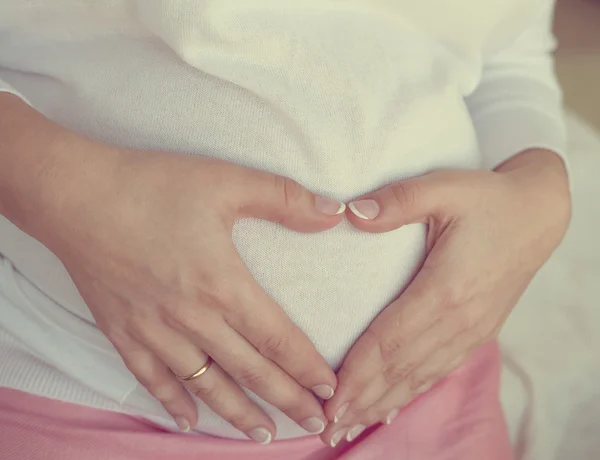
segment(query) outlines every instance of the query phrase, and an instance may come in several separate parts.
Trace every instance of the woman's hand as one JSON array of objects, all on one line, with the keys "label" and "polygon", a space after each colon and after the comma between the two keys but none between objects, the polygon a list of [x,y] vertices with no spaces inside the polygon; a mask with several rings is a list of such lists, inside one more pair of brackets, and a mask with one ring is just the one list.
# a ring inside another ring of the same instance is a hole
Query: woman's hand
[{"label": "woman's hand", "polygon": [[50,169],[60,178],[51,189],[52,212],[45,210],[45,243],[64,263],[100,327],[117,349],[129,369],[185,430],[197,424],[196,404],[176,376],[189,376],[202,367],[210,355],[215,363],[202,375],[185,383],[185,387],[225,419],[259,443],[268,443],[276,433],[272,420],[244,394],[243,386],[280,409],[309,432],[322,432],[326,422],[322,406],[313,393],[324,399],[331,397],[336,386],[335,374],[303,333],[253,279],[238,255],[231,237],[233,223],[241,217],[254,217],[278,222],[296,231],[321,231],[336,226],[342,218],[343,204],[316,196],[289,179],[219,161],[186,155],[111,149],[106,146],[88,143],[84,146],[66,146],[59,162]]},{"label": "woman's hand", "polygon": [[372,232],[385,232],[412,223],[426,223],[428,227],[427,248],[428,255],[419,273],[401,296],[381,313],[350,351],[338,375],[338,388],[334,397],[325,406],[327,417],[334,421],[322,435],[323,441],[333,446],[344,437],[351,442],[366,428],[377,423],[390,423],[403,407],[459,366],[479,346],[495,339],[506,318],[534,275],[554,250],[564,235],[570,217],[570,202],[565,170],[561,160],[551,151],[531,150],[512,158],[494,172],[478,171],[441,171],[398,183],[363,197],[349,206],[348,218],[360,230]]}]

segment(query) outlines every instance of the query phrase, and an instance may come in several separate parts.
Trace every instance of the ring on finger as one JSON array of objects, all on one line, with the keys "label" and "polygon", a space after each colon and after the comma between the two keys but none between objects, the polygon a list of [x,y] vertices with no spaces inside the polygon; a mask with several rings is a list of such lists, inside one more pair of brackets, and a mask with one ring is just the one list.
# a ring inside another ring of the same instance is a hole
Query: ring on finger
[{"label": "ring on finger", "polygon": [[189,375],[185,376],[177,376],[178,379],[185,382],[193,380],[199,377],[205,373],[211,366],[213,362],[213,359],[209,356],[207,356],[207,359],[203,366],[193,373]]}]

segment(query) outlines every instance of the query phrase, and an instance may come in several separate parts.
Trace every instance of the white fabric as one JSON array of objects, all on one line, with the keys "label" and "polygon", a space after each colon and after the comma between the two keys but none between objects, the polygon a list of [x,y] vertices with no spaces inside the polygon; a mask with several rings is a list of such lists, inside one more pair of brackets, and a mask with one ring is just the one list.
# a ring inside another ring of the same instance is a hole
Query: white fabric
[{"label": "white fabric", "polygon": [[597,241],[600,224],[600,210],[597,200],[600,195],[600,183],[596,175],[600,169],[600,132],[596,132],[576,117],[570,116],[568,120],[570,170],[573,196],[573,219],[565,240],[547,264],[538,274],[508,321],[501,335],[501,342],[505,359],[502,387],[502,400],[516,448],[516,460],[588,460],[600,458],[600,347],[600,246]]},{"label": "white fabric", "polygon": [[[0,81],[48,117],[91,138],[126,147],[162,150],[215,157],[293,177],[313,191],[345,201],[400,179],[447,167],[492,167],[528,147],[546,147],[562,153],[565,149],[559,94],[548,54],[554,43],[550,32],[551,0],[506,0],[502,2],[424,0],[208,0],[200,1],[124,0],[33,0],[0,3]],[[423,259],[425,228],[417,224],[378,236],[360,232],[345,223],[330,231],[313,235],[296,234],[271,223],[248,219],[236,224],[233,236],[242,257],[255,278],[297,324],[303,328],[329,362],[335,367],[371,320],[402,290]],[[59,260],[43,246],[0,217],[0,251],[4,256],[5,291],[0,326],[7,338],[0,349],[7,356],[0,365],[0,383],[99,407],[114,408],[172,423],[160,406],[138,385],[102,334]],[[203,409],[199,430],[223,436],[242,436],[209,411]],[[279,439],[307,434],[275,409],[262,403],[277,423]],[[22,350],[15,350],[15,342],[31,353],[31,373],[23,372]]]}]

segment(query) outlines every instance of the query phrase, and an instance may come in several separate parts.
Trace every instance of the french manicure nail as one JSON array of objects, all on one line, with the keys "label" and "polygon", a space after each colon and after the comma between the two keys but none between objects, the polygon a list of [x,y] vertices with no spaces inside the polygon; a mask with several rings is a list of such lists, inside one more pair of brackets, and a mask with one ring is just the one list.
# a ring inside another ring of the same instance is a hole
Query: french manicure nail
[{"label": "french manicure nail", "polygon": [[348,432],[348,433],[346,438],[348,442],[352,442],[353,441],[361,435],[366,428],[364,425],[360,424],[355,426]]},{"label": "french manicure nail", "polygon": [[334,423],[338,423],[344,415],[348,409],[350,405],[351,404],[347,403],[342,406],[341,406],[337,412],[334,417]]},{"label": "french manicure nail", "polygon": [[397,409],[392,409],[388,414],[385,421],[386,425],[390,425],[393,421],[398,415],[399,414],[399,410]]},{"label": "french manicure nail", "polygon": [[428,383],[423,385],[419,388],[418,388],[416,393],[420,395],[421,394],[423,394],[427,392],[431,389],[432,385],[433,384]]},{"label": "french manicure nail", "polygon": [[175,416],[175,421],[180,431],[185,432],[189,432],[191,428],[189,423],[186,418],[185,418],[181,416],[177,416],[176,418]]},{"label": "french manicure nail", "polygon": [[353,214],[360,218],[364,220],[371,220],[375,218],[379,215],[380,208],[377,202],[373,200],[362,200],[349,203],[349,207]]},{"label": "french manicure nail", "polygon": [[333,435],[330,442],[330,445],[333,449],[339,443],[344,436],[345,434],[345,430],[340,430]]},{"label": "french manicure nail", "polygon": [[312,389],[315,394],[320,398],[324,400],[327,400],[332,398],[334,394],[334,389],[331,387],[327,385],[317,385]]},{"label": "french manicure nail", "polygon": [[251,439],[260,444],[265,445],[269,444],[272,439],[272,435],[267,429],[263,428],[256,428],[248,433],[248,435]]},{"label": "french manicure nail", "polygon": [[318,211],[323,214],[331,216],[340,214],[344,212],[346,208],[345,204],[335,200],[328,198],[320,196],[316,196],[315,201],[315,206]]},{"label": "french manicure nail", "polygon": [[300,424],[306,431],[312,434],[318,434],[322,433],[325,429],[325,424],[320,418],[316,417],[312,417],[305,420]]}]

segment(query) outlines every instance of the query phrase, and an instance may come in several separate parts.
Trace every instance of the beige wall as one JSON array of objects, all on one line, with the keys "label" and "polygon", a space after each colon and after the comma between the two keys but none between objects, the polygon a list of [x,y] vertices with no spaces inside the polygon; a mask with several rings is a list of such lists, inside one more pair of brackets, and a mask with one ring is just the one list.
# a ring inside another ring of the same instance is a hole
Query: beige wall
[{"label": "beige wall", "polygon": [[600,0],[558,0],[555,24],[555,32],[559,40],[559,48],[557,52],[557,72],[564,90],[566,105],[574,110],[600,129]]}]

